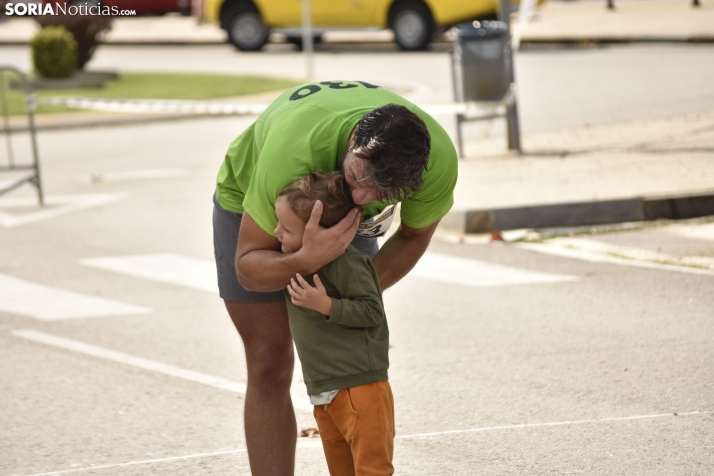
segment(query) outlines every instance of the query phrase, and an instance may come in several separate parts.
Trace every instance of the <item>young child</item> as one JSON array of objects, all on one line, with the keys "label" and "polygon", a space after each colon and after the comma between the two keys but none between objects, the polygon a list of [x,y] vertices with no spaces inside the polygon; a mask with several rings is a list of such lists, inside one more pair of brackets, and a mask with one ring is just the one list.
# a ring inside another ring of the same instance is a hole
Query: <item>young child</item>
[{"label": "young child", "polygon": [[[312,277],[297,274],[285,291],[291,332],[301,361],[304,380],[314,410],[330,474],[334,476],[359,475],[393,475],[394,404],[388,377],[388,330],[377,273],[370,259],[350,245],[340,257],[323,267]],[[349,187],[339,172],[324,173],[315,172],[297,180],[282,191],[276,202],[277,225],[275,232],[285,254],[301,249],[304,230],[315,201],[320,200],[324,206],[320,226],[329,227],[337,223],[354,207]]]}]

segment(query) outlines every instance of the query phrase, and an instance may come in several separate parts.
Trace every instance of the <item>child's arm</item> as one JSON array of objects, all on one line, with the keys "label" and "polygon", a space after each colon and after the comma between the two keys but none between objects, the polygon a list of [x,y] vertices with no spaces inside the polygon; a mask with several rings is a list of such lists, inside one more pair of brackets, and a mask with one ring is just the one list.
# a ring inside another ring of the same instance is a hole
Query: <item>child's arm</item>
[{"label": "child's arm", "polygon": [[348,272],[337,272],[330,276],[331,282],[336,285],[342,298],[338,299],[327,296],[325,289],[317,275],[314,276],[315,287],[313,287],[299,275],[292,279],[288,289],[293,304],[314,310],[326,316],[328,322],[354,327],[371,327],[380,324],[385,317],[380,291],[369,266],[365,264],[364,266],[352,266]]}]

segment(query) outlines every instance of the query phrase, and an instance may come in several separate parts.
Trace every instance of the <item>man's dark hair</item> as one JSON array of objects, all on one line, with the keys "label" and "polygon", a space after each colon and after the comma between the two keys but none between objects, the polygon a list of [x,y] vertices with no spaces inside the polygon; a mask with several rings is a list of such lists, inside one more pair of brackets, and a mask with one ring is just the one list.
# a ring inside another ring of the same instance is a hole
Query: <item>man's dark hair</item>
[{"label": "man's dark hair", "polygon": [[331,227],[344,218],[351,209],[357,208],[361,211],[362,207],[354,204],[349,187],[341,172],[329,172],[315,171],[294,181],[280,193],[279,197],[285,197],[292,210],[303,222],[307,223],[314,205],[318,199],[323,203],[323,211],[320,226],[327,228]]},{"label": "man's dark hair", "polygon": [[404,106],[393,104],[386,104],[364,115],[358,124],[354,142],[350,150],[357,157],[366,161],[368,172],[375,186],[379,201],[392,199],[403,200],[423,186],[422,174],[427,168],[431,146],[430,134],[423,120]]}]

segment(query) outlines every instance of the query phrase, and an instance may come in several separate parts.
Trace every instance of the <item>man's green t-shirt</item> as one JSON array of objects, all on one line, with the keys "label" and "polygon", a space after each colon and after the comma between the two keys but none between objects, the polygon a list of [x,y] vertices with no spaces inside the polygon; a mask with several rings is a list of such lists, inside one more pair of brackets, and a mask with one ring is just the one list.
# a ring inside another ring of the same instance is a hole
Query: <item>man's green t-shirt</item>
[{"label": "man's green t-shirt", "polygon": [[[424,187],[401,204],[401,221],[411,228],[422,228],[442,218],[453,205],[453,192],[457,177],[458,164],[454,146],[443,128],[431,117],[416,106],[398,95],[381,87],[360,81],[325,81],[298,86],[287,91],[275,100],[260,117],[231,144],[218,174],[216,194],[218,202],[224,209],[238,213],[247,213],[267,233],[273,236],[276,225],[275,202],[280,192],[296,179],[316,170],[333,171],[339,168],[339,159],[344,152],[350,135],[362,116],[378,107],[391,103],[405,106],[424,120],[431,136],[431,153],[427,170],[423,175]],[[376,202],[364,207],[363,219],[377,217],[393,203]],[[370,234],[377,236],[387,231],[373,226]]]}]

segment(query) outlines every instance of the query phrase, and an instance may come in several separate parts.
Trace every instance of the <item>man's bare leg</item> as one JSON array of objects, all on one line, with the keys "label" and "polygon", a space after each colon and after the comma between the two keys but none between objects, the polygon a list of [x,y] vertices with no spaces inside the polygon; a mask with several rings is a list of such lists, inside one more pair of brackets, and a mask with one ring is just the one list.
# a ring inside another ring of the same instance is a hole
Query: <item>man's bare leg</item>
[{"label": "man's bare leg", "polygon": [[247,390],[245,401],[245,424],[246,440],[252,476],[292,476],[294,472],[295,450],[297,435],[297,427],[290,394],[294,362],[293,345],[289,327],[285,301],[265,303],[238,303],[225,301],[226,308],[244,343],[248,372]]}]

